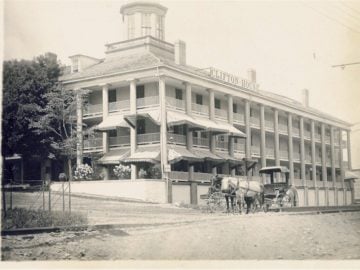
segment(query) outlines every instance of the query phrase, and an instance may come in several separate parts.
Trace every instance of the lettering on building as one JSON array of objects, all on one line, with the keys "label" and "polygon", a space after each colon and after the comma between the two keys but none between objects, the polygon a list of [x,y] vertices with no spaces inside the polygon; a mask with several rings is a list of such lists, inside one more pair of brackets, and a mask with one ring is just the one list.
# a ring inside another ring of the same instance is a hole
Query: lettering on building
[{"label": "lettering on building", "polygon": [[234,85],[251,90],[255,90],[255,84],[247,80],[232,74],[210,67],[210,69],[209,73],[211,77],[215,78]]}]

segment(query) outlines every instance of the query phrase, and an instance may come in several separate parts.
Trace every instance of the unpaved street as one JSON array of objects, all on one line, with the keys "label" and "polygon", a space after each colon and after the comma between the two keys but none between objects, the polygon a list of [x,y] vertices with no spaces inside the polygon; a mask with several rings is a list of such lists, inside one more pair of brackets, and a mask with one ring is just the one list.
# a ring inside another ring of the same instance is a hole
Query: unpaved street
[{"label": "unpaved street", "polygon": [[[100,260],[143,259],[244,259],[319,259],[323,260],[346,259],[360,259],[360,212],[347,213],[312,215],[299,215],[280,213],[259,213],[251,215],[234,215],[216,214],[211,216],[200,214],[197,220],[193,219],[186,224],[182,223],[180,218],[178,224],[166,225],[145,225],[141,227],[126,227],[102,231],[68,232],[22,236],[11,236],[3,237],[2,260]],[[178,216],[183,218],[183,213]]]}]

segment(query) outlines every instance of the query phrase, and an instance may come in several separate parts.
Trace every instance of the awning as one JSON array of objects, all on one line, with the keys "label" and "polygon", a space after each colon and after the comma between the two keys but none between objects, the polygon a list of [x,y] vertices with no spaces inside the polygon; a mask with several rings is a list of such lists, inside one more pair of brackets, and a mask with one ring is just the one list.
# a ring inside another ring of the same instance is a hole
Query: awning
[{"label": "awning", "polygon": [[169,146],[168,153],[168,161],[171,163],[175,163],[181,160],[194,161],[201,161],[202,159],[197,156],[193,153],[188,150],[184,147],[174,146]]},{"label": "awning", "polygon": [[100,164],[119,164],[122,159],[129,156],[130,152],[130,149],[128,148],[124,149],[122,149],[114,150],[110,151],[98,160],[99,165]]},{"label": "awning", "polygon": [[222,159],[227,161],[231,163],[242,164],[243,162],[242,160],[235,157],[231,157],[229,154],[229,153],[222,151],[218,151],[220,152],[216,152],[216,155],[220,157]]},{"label": "awning", "polygon": [[360,177],[353,172],[349,171],[345,171],[345,176],[344,180],[357,179]]},{"label": "awning", "polygon": [[167,113],[167,124],[169,127],[173,126],[186,124],[194,128],[202,129],[205,127],[201,125],[193,118],[185,113],[175,112],[177,111],[170,111],[170,109]]},{"label": "awning", "polygon": [[206,149],[197,148],[193,148],[192,151],[192,153],[196,155],[197,157],[201,159],[213,161],[217,162],[221,162],[224,160],[221,157],[213,153]]},{"label": "awning", "polygon": [[125,163],[151,163],[155,164],[160,162],[160,148],[161,147],[158,146],[154,147],[142,147],[137,149],[135,153],[126,158],[125,158],[120,162]]},{"label": "awning", "polygon": [[216,121],[218,122],[216,122],[219,128],[226,129],[227,131],[226,133],[230,135],[231,136],[235,137],[246,138],[246,134],[241,131],[240,130],[236,128],[232,125],[228,123],[222,122]]},{"label": "awning", "polygon": [[117,114],[115,115],[111,115],[105,118],[95,129],[97,130],[104,131],[114,129],[116,129],[116,127],[122,127],[129,128],[129,126],[124,119],[124,116],[122,115]]},{"label": "awning", "polygon": [[271,174],[275,172],[285,173],[289,173],[289,169],[287,167],[281,166],[272,166],[270,167],[264,167],[259,170],[259,173]]},{"label": "awning", "polygon": [[245,138],[246,136],[247,135],[233,126],[227,123],[218,121],[213,121],[209,119],[200,117],[194,117],[196,123],[204,129],[218,134],[229,134],[230,136],[239,137]]},{"label": "awning", "polygon": [[159,109],[155,109],[151,111],[142,112],[134,114],[132,114],[124,115],[124,118],[128,124],[134,127],[136,126],[136,122],[138,118],[139,117],[148,118],[153,121],[156,125],[160,125],[160,111]]}]

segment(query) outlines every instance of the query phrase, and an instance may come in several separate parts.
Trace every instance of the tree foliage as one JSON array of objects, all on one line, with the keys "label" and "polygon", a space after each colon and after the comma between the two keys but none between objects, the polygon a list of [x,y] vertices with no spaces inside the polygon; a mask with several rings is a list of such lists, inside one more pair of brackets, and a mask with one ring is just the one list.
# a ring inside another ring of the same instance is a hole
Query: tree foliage
[{"label": "tree foliage", "polygon": [[26,157],[33,155],[38,155],[43,157],[48,155],[49,144],[46,133],[35,133],[31,123],[36,118],[44,114],[43,108],[46,107],[48,100],[46,94],[52,91],[58,87],[58,78],[60,74],[60,67],[54,54],[49,53],[43,56],[40,56],[32,60],[15,60],[5,61],[3,65],[3,101],[2,142],[2,155],[6,156],[18,153]]}]

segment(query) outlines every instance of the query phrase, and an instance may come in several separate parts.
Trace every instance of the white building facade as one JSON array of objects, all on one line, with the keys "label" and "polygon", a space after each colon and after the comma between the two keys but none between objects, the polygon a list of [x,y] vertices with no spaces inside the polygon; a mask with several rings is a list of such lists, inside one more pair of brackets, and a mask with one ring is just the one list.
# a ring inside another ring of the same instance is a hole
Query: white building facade
[{"label": "white building facade", "polygon": [[[255,70],[249,70],[247,80],[213,68],[201,69],[186,65],[186,44],[182,41],[177,41],[173,44],[166,42],[164,34],[166,8],[155,3],[134,2],[121,8],[127,40],[106,45],[105,59],[97,59],[82,55],[72,56],[72,72],[60,78],[65,88],[77,91],[77,133],[78,137],[77,154],[77,163],[90,162],[102,175],[104,185],[114,194],[125,195],[121,186],[142,190],[142,194],[134,197],[162,202],[181,202],[195,204],[200,203],[200,195],[206,193],[212,175],[245,175],[266,184],[267,178],[259,176],[258,171],[261,167],[280,165],[290,168],[290,182],[297,187],[299,198],[298,205],[305,206],[350,204],[352,200],[351,185],[345,180],[345,170],[351,170],[350,124],[309,107],[307,90],[302,91],[304,99],[302,103],[258,89]],[[131,166],[131,177],[127,180],[116,180],[112,169],[120,163]],[[78,184],[79,191],[90,186]],[[258,160],[256,165],[248,169],[253,160]]]}]

